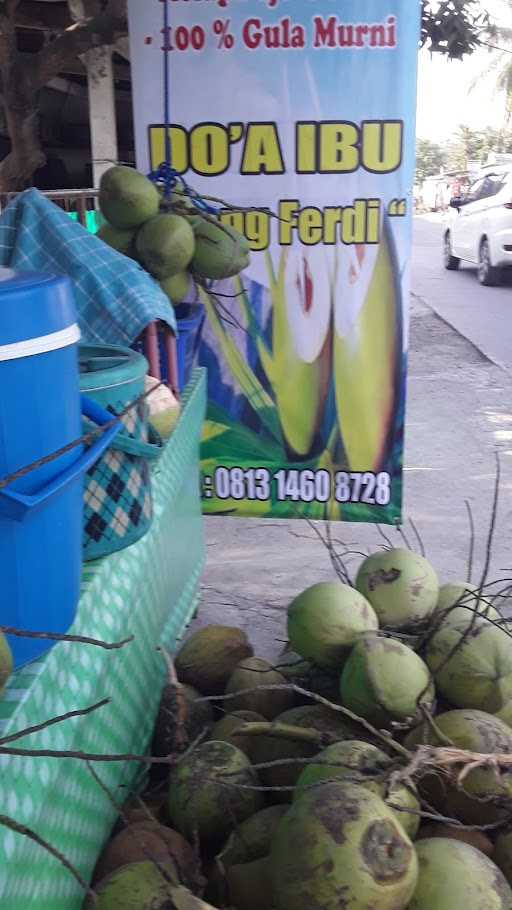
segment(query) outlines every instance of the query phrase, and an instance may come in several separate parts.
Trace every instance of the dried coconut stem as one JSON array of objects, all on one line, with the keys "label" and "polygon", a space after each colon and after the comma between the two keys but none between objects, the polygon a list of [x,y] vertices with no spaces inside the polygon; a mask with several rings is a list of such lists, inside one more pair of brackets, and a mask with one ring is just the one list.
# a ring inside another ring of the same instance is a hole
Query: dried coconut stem
[{"label": "dried coconut stem", "polygon": [[391,735],[376,728],[366,720],[344,707],[334,703],[323,697],[300,686],[291,683],[282,685],[262,685],[219,696],[205,696],[197,701],[213,701],[220,702],[230,700],[240,695],[252,693],[259,690],[274,691],[290,691],[310,699],[346,717],[365,728],[372,736],[377,738],[389,748],[403,757],[408,759],[410,752],[393,739]]},{"label": "dried coconut stem", "polygon": [[255,722],[241,725],[237,731],[237,735],[252,736],[259,736],[263,735],[273,738],[284,738],[302,742],[309,743],[322,749],[336,742],[340,738],[333,734],[320,732],[313,729],[284,724],[268,722]]},{"label": "dried coconut stem", "polygon": [[426,559],[426,548],[423,540],[419,530],[416,524],[412,518],[409,518],[409,523],[419,546],[421,555]]},{"label": "dried coconut stem", "polygon": [[94,905],[97,906],[97,896],[95,891],[91,889],[82,877],[79,872],[61,852],[38,834],[30,828],[17,822],[8,816],[0,815],[0,825],[26,838],[41,847],[69,871],[84,891],[91,899]]},{"label": "dried coconut stem", "polygon": [[[165,868],[160,862],[145,845],[144,841],[144,837],[133,833],[130,829],[130,825],[122,807],[116,801],[109,788],[102,780],[91,764],[87,761],[86,765],[89,772],[112,806],[125,825],[127,830],[130,831],[130,836],[134,843],[140,844],[143,852],[148,860],[154,863],[158,871],[162,876],[166,884],[172,885],[173,881]],[[170,858],[179,880],[179,872],[177,864],[170,854]]]},{"label": "dried coconut stem", "polygon": [[157,649],[163,656],[167,668],[168,684],[175,689],[176,695],[176,712],[175,716],[176,726],[176,748],[178,752],[182,752],[189,744],[189,738],[186,729],[186,725],[188,713],[187,705],[182,684],[179,681],[173,658],[163,646],[159,646]]},{"label": "dried coconut stem", "polygon": [[488,536],[487,537],[485,561],[478,592],[480,596],[487,581],[492,557],[492,549],[496,527],[499,502],[501,475],[501,463],[499,453],[498,451],[495,452],[496,466],[496,475],[495,479],[494,492]]},{"label": "dried coconut stem", "polygon": [[475,526],[472,508],[469,500],[465,500],[465,505],[468,517],[470,538],[469,541],[468,564],[467,573],[467,582],[471,583],[472,579],[474,559],[475,543]]},{"label": "dried coconut stem", "polygon": [[134,635],[130,636],[125,639],[118,642],[110,643],[88,637],[75,635],[45,632],[37,632],[26,630],[21,630],[15,627],[0,625],[0,632],[7,635],[32,639],[58,641],[64,641],[95,646],[108,650],[115,650],[120,649],[134,640]]},{"label": "dried coconut stem", "polygon": [[110,703],[110,698],[105,698],[97,703],[86,708],[82,709],[73,710],[61,715],[49,719],[39,724],[28,727],[7,736],[0,738],[0,745],[4,745],[24,737],[43,730],[72,718],[76,717],[85,716],[92,713],[102,707]]}]

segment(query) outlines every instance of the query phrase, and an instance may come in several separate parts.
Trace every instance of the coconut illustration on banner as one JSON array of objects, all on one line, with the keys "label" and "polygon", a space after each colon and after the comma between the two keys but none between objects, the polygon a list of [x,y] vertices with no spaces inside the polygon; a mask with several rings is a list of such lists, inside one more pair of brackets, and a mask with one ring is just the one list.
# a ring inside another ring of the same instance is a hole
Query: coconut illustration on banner
[{"label": "coconut illustration on banner", "polygon": [[333,358],[337,413],[343,442],[350,468],[356,471],[377,471],[381,466],[395,409],[397,388],[397,359],[401,354],[401,339],[397,328],[400,318],[391,245],[392,239],[390,225],[383,222],[380,243],[336,248],[336,281],[335,289]]},{"label": "coconut illustration on banner", "polygon": [[272,355],[260,346],[263,365],[275,394],[278,413],[286,443],[294,455],[307,456],[311,450],[315,436],[322,419],[331,376],[330,338],[331,334],[331,303],[326,254],[323,247],[306,248],[296,244],[288,251],[281,253],[277,277],[271,277],[272,319]]}]

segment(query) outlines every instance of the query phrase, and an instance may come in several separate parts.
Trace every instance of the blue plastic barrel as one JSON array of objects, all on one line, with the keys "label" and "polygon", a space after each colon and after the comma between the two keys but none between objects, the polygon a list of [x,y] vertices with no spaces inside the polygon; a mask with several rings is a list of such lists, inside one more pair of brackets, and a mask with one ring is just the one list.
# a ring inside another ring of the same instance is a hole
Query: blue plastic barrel
[{"label": "blue plastic barrel", "polygon": [[[62,634],[68,631],[74,620],[78,603],[82,560],[83,482],[85,472],[101,454],[118,430],[118,426],[110,427],[86,449],[79,445],[51,461],[5,484],[6,480],[21,469],[55,453],[82,435],[82,411],[89,417],[89,404],[80,394],[77,347],[79,332],[70,281],[66,278],[0,269],[0,560],[1,598],[0,624],[20,630]],[[15,668],[37,658],[52,646],[52,641],[9,635]],[[102,423],[111,420],[111,415],[102,413]]]}]

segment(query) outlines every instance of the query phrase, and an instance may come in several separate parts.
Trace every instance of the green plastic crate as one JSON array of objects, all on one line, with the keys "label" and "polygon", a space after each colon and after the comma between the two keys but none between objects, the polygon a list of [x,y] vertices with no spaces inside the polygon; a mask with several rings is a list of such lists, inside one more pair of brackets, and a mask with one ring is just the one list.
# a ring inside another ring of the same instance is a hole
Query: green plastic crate
[{"label": "green plastic crate", "polygon": [[[91,211],[86,211],[86,221],[85,228],[91,233],[95,234],[101,228],[105,221],[101,213],[93,210]],[[69,212],[68,215],[73,221],[79,221],[78,213],[74,212]]]},{"label": "green plastic crate", "polygon": [[[113,642],[134,634],[134,641],[120,650],[108,651],[91,646],[61,642],[43,659],[14,674],[0,703],[0,720],[2,736],[109,697],[111,703],[89,716],[70,720],[17,742],[21,747],[111,753],[145,753],[151,735],[165,673],[162,655],[156,651],[159,642],[171,649],[183,633],[196,608],[198,584],[204,561],[205,551],[199,487],[199,442],[206,404],[205,372],[197,369],[187,389],[180,420],[153,475],[154,521],[148,535],[130,548],[85,566],[81,599],[72,633]],[[107,796],[92,778],[83,760],[3,756],[0,783],[0,812],[29,827],[58,848],[88,881],[116,814]],[[79,885],[54,857],[21,835],[3,828],[0,832],[0,906],[8,910],[80,910],[84,896]],[[96,771],[119,804],[125,801],[140,767],[137,763],[95,764]]]}]

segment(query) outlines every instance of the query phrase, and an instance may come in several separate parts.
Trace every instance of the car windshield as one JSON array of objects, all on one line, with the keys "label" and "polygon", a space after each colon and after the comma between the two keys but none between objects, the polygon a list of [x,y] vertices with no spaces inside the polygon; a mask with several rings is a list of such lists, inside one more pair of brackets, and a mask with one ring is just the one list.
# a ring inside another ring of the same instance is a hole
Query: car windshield
[{"label": "car windshield", "polygon": [[485,182],[485,178],[479,178],[476,182],[471,185],[465,197],[465,201],[470,202],[475,201],[480,198],[481,191]]}]

